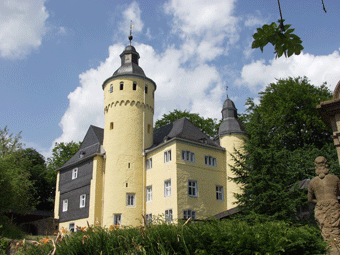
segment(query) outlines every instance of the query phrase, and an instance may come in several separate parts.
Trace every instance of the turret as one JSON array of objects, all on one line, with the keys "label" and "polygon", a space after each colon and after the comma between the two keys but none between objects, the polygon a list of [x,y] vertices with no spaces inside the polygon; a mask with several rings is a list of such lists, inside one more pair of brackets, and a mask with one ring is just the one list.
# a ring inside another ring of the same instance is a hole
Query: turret
[{"label": "turret", "polygon": [[152,146],[153,132],[154,94],[156,87],[156,83],[146,76],[143,70],[138,64],[139,54],[134,47],[130,44],[124,50],[120,56],[121,60],[121,66],[114,72],[112,76],[105,80],[102,86],[104,93],[104,104],[105,121],[103,146],[106,153],[106,157],[104,181],[103,226],[107,226],[119,224],[126,225],[124,222],[128,222],[135,226],[141,223],[145,207],[144,184],[145,180],[144,171],[144,149]]},{"label": "turret", "polygon": [[227,203],[227,210],[237,206],[233,203],[236,202],[236,198],[234,196],[235,193],[240,193],[240,187],[234,181],[227,179],[234,176],[230,166],[235,164],[235,162],[230,154],[234,154],[235,150],[242,150],[243,145],[244,141],[247,137],[245,130],[242,124],[238,119],[237,114],[237,110],[233,101],[228,98],[228,95],[222,107],[222,116],[223,120],[219,128],[218,136],[219,136],[220,145],[226,149],[226,171]]}]

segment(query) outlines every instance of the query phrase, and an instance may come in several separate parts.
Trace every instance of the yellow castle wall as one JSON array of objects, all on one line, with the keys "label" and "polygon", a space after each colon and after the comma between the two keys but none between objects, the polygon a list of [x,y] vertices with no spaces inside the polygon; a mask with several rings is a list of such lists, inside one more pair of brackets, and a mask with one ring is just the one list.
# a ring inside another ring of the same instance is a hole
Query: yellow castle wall
[{"label": "yellow castle wall", "polygon": [[59,185],[60,173],[59,171],[57,172],[56,185],[55,197],[54,210],[54,217],[55,219],[59,219],[59,215],[60,201],[60,196]]},{"label": "yellow castle wall", "polygon": [[228,177],[235,177],[235,175],[231,170],[230,164],[234,166],[235,162],[230,154],[234,154],[235,150],[233,149],[241,150],[244,143],[245,135],[235,134],[231,134],[233,135],[227,135],[220,137],[220,145],[226,149],[226,175],[227,197],[227,208],[228,210],[237,206],[238,205],[234,203],[237,201],[233,194],[237,193],[240,194],[241,192],[240,186],[233,181],[228,179]]},{"label": "yellow castle wall", "polygon": [[[204,218],[208,216],[214,215],[223,211],[226,210],[225,177],[225,151],[216,149],[209,148],[188,143],[179,142],[177,145],[177,151],[176,155],[177,161],[177,193],[178,207],[177,218],[183,218],[183,210],[188,210],[188,209],[196,211],[196,218]],[[188,180],[193,180],[197,181],[198,191],[197,197],[190,197],[188,194]],[[194,163],[182,160],[182,150],[188,150],[195,153],[195,161]],[[223,186],[224,196],[223,201],[216,201],[216,185]],[[216,158],[217,167],[205,165],[205,156],[211,156]]]},{"label": "yellow castle wall", "polygon": [[[146,203],[146,214],[152,213],[154,219],[165,214],[165,210],[172,209],[173,215],[177,215],[177,186],[176,163],[177,159],[175,155],[176,155],[176,143],[170,143],[160,148],[155,151],[148,153],[146,159],[152,158],[152,168],[147,170],[146,171],[146,186],[152,186],[152,201]],[[164,194],[164,181],[171,179],[171,196],[165,197]],[[172,158],[170,162],[164,162],[164,152],[168,151],[171,150],[171,158]]]},{"label": "yellow castle wall", "polygon": [[[103,197],[103,218],[102,225],[107,227],[113,224],[114,214],[122,214],[121,225],[139,226],[142,222],[142,218],[144,199],[143,170],[144,164],[143,149],[152,146],[153,126],[153,118],[154,104],[153,95],[155,87],[149,80],[135,77],[118,77],[112,80],[108,80],[104,89],[105,106],[104,110],[105,114],[104,140],[103,145],[106,154],[105,177],[104,176],[105,187]],[[127,193],[131,193],[135,194],[135,206],[127,206]],[[144,89],[146,83],[148,86],[148,94],[145,94]],[[137,90],[133,90],[133,82],[137,82]],[[124,88],[120,91],[120,82],[124,82]],[[109,93],[111,84],[113,85],[113,92]],[[111,128],[113,122],[113,128]]]}]

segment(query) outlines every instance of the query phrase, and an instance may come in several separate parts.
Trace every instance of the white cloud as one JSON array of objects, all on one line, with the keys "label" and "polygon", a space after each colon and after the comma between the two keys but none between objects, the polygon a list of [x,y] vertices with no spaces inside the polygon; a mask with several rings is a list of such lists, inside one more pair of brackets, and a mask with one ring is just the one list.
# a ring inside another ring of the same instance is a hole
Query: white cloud
[{"label": "white cloud", "polygon": [[319,86],[325,82],[327,82],[329,88],[333,91],[337,83],[340,79],[340,58],[339,51],[334,51],[333,53],[328,55],[316,56],[306,53],[302,53],[298,56],[294,55],[289,58],[282,57],[280,58],[270,60],[268,65],[264,60],[259,60],[244,66],[241,72],[241,78],[236,81],[236,85],[241,85],[249,87],[254,93],[264,89],[268,84],[275,81],[275,79],[301,76],[301,77],[305,76],[310,80],[312,84]]},{"label": "white cloud", "polygon": [[42,38],[47,30],[45,22],[49,16],[49,15],[44,5],[45,0],[2,0],[0,6],[0,51],[1,57],[13,59],[18,58],[22,58],[30,53],[32,49],[38,48],[41,44]]},{"label": "white cloud", "polygon": [[128,6],[128,8],[123,11],[123,20],[119,27],[120,27],[120,30],[125,33],[130,29],[131,22],[132,20],[133,28],[133,32],[141,32],[143,28],[144,24],[142,20],[141,19],[141,11],[137,2],[135,1]]},{"label": "white cloud", "polygon": [[192,44],[193,39],[198,48],[195,48],[199,60],[202,62],[213,60],[218,55],[227,54],[228,47],[224,45],[226,41],[230,45],[235,44],[239,38],[239,34],[237,30],[238,19],[233,14],[235,0],[214,0],[210,1],[202,0],[190,0],[186,1],[178,0],[171,0],[165,4],[165,9],[166,13],[172,16],[173,33],[177,33],[184,42],[183,44]]}]

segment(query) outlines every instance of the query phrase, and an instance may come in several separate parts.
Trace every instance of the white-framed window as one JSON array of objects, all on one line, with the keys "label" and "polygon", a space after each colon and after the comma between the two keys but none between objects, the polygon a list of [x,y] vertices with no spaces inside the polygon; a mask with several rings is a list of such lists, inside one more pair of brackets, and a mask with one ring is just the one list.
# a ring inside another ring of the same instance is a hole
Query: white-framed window
[{"label": "white-framed window", "polygon": [[167,150],[169,151],[165,151],[164,154],[164,162],[167,163],[165,162],[170,162],[171,160],[171,150]]},{"label": "white-framed window", "polygon": [[197,197],[198,195],[198,190],[197,181],[193,180],[188,180],[188,195],[191,197]]},{"label": "white-framed window", "polygon": [[152,222],[152,213],[148,214],[146,214],[145,217],[145,223],[147,224],[151,224]]},{"label": "white-framed window", "polygon": [[190,210],[184,210],[183,213],[183,219],[189,219],[191,217],[192,219],[196,219],[196,211]]},{"label": "white-framed window", "polygon": [[77,178],[78,174],[78,168],[74,168],[72,171],[72,180]]},{"label": "white-framed window", "polygon": [[113,85],[110,85],[110,93],[113,93]]},{"label": "white-framed window", "polygon": [[69,223],[69,231],[71,232],[75,232],[75,224],[73,223]]},{"label": "white-framed window", "polygon": [[164,197],[168,197],[171,196],[171,179],[167,179],[169,180],[165,180],[164,183]]},{"label": "white-framed window", "polygon": [[224,199],[224,197],[223,186],[217,185],[216,186],[216,200],[221,201],[225,200]]},{"label": "white-framed window", "polygon": [[150,158],[146,160],[146,168],[147,170],[152,168],[152,158]]},{"label": "white-framed window", "polygon": [[152,201],[152,186],[147,186],[146,189],[146,202],[148,202]]},{"label": "white-framed window", "polygon": [[68,199],[64,199],[63,201],[63,205],[62,210],[64,212],[68,211]]},{"label": "white-framed window", "polygon": [[195,162],[195,153],[192,152],[187,150],[182,150],[182,160],[188,161],[191,162]]},{"label": "white-framed window", "polygon": [[173,221],[173,216],[172,209],[167,209],[169,210],[165,210],[165,222],[166,222],[168,223]]},{"label": "white-framed window", "polygon": [[113,224],[116,225],[121,225],[122,215],[120,214],[114,214],[114,219]]},{"label": "white-framed window", "polygon": [[215,167],[217,166],[217,162],[215,157],[209,156],[205,156],[205,165],[213,166]]},{"label": "white-framed window", "polygon": [[80,194],[80,208],[84,208],[86,204],[86,194],[82,194],[81,196]]},{"label": "white-framed window", "polygon": [[135,206],[135,193],[127,193],[127,204],[125,205],[130,206]]}]

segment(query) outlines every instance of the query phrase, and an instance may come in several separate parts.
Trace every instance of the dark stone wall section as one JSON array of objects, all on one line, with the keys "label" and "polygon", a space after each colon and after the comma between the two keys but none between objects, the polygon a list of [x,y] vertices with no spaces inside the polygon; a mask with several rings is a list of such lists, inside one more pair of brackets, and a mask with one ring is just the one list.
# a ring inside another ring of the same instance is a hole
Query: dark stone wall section
[{"label": "dark stone wall section", "polygon": [[[92,178],[93,166],[93,160],[92,158],[88,160],[77,165],[60,171],[60,176],[59,187],[60,195],[59,222],[63,222],[85,218],[89,216],[90,187],[90,183]],[[86,202],[84,208],[80,208],[80,196],[86,193]],[[63,200],[68,198],[68,210],[65,212],[62,211],[63,207]],[[78,169],[78,175],[76,179],[72,180],[72,171],[76,166]]]}]

